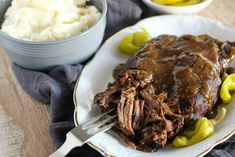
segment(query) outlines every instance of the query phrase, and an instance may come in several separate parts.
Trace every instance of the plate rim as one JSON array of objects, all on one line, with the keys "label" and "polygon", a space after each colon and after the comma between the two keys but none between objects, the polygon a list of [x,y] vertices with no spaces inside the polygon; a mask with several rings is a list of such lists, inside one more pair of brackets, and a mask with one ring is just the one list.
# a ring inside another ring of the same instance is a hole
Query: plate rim
[{"label": "plate rim", "polygon": [[[218,21],[200,16],[196,15],[157,15],[159,16],[154,16],[147,18],[143,19],[139,21],[135,24],[124,28],[120,30],[111,36],[106,40],[102,43],[102,45],[97,51],[95,54],[82,69],[78,77],[77,77],[73,93],[74,110],[73,117],[74,123],[76,127],[79,125],[77,118],[78,110],[78,105],[76,97],[78,89],[78,85],[80,81],[81,76],[82,76],[85,69],[95,58],[98,53],[105,43],[109,42],[111,40],[121,32],[126,29],[137,26],[141,23],[145,21],[157,18],[172,17],[191,17],[209,21],[214,23],[222,25],[227,28],[230,29],[234,28],[232,27],[231,27]],[[216,146],[230,138],[231,136],[235,134],[235,127],[232,131],[217,141],[213,144],[208,146],[204,151],[196,155],[196,157],[202,157],[208,153]],[[105,156],[110,157],[115,157],[115,156],[108,152],[98,147],[94,144],[91,142],[87,142],[87,144],[100,153]]]}]

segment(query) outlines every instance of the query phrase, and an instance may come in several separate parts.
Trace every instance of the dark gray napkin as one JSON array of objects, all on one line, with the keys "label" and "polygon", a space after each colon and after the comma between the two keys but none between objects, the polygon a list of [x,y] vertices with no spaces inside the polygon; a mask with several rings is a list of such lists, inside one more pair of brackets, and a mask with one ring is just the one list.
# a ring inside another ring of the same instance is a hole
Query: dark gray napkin
[{"label": "dark gray napkin", "polygon": [[[74,127],[73,117],[74,107],[72,98],[74,86],[77,78],[79,75],[83,65],[60,65],[54,68],[50,71],[46,73],[35,71],[27,70],[13,64],[13,68],[15,75],[23,89],[30,95],[39,101],[44,103],[51,104],[51,122],[49,128],[50,134],[54,145],[57,148],[62,145],[65,140],[66,133]],[[108,21],[106,30],[105,39],[122,28],[134,24],[142,18],[147,17],[152,15],[152,12],[146,8],[146,6],[139,0],[107,0],[109,9],[108,10],[108,16],[107,14]],[[230,157],[235,156],[235,137],[230,138],[230,139],[214,148],[207,156],[210,157]],[[80,148],[76,148],[67,156],[94,157],[102,157],[99,153],[87,145]]]}]

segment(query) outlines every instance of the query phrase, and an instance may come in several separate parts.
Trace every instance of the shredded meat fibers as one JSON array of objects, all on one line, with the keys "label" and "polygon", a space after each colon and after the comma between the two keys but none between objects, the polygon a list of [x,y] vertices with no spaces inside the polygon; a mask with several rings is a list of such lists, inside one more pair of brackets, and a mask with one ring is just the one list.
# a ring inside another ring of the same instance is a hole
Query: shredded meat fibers
[{"label": "shredded meat fibers", "polygon": [[116,67],[113,73],[115,81],[109,84],[107,89],[103,93],[98,93],[95,97],[95,102],[99,105],[102,110],[108,110],[114,108],[117,110],[119,126],[117,128],[122,136],[132,148],[144,151],[155,151],[159,148],[164,146],[186,126],[190,121],[195,120],[206,115],[215,105],[218,99],[218,91],[222,82],[221,77],[229,68],[229,64],[233,59],[235,55],[235,43],[227,42],[221,42],[206,35],[197,36],[187,35],[179,37],[168,35],[163,35],[149,41],[141,48],[137,54],[128,60],[125,64],[121,64]]}]

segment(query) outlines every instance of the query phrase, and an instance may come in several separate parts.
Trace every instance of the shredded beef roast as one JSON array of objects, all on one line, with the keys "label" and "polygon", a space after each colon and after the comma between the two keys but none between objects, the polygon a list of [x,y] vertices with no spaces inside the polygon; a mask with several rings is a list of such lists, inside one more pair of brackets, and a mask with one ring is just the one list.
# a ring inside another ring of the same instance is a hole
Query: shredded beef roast
[{"label": "shredded beef roast", "polygon": [[210,112],[215,105],[218,99],[218,93],[221,83],[221,77],[229,67],[229,64],[235,56],[235,44],[228,42],[221,42],[206,35],[197,36],[187,35],[179,37],[168,35],[163,35],[153,39],[145,44],[134,57],[130,58],[125,64],[121,64],[117,66],[113,73],[115,81],[109,84],[105,92],[99,93],[95,96],[95,101],[103,111],[108,110],[113,108],[117,109],[119,125],[122,135],[131,147],[145,151],[154,151],[161,147],[165,146],[171,139],[181,131],[190,120],[196,120]]}]

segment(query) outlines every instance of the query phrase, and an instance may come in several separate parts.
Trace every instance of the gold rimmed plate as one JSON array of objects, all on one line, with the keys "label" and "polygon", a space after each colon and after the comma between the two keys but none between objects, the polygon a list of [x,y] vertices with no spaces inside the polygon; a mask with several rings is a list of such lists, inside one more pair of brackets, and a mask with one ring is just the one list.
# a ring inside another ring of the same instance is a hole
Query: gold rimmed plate
[{"label": "gold rimmed plate", "polygon": [[[76,84],[74,92],[74,99],[75,107],[74,120],[76,125],[87,120],[100,112],[98,107],[93,102],[95,94],[101,92],[106,88],[108,83],[113,81],[112,74],[113,69],[119,64],[125,62],[128,58],[128,56],[123,55],[118,52],[118,42],[126,35],[144,29],[149,32],[152,37],[156,37],[162,34],[170,34],[179,36],[185,34],[190,34],[195,35],[206,34],[223,41],[229,40],[230,41],[235,41],[235,31],[232,29],[218,22],[196,16],[170,15],[163,16],[158,16],[142,20],[135,25],[124,29],[117,33],[105,42],[94,57],[84,68]],[[196,156],[202,156],[209,152],[215,146],[232,136],[235,132],[235,98],[226,106],[227,110],[227,116],[215,127],[216,131],[212,136],[203,141],[191,146],[183,148],[175,148],[170,144],[156,152],[150,153],[143,152],[129,148],[125,143],[118,135],[111,131],[99,135],[93,138],[88,144],[106,156],[129,157],[171,157],[180,154],[181,157]]]}]

